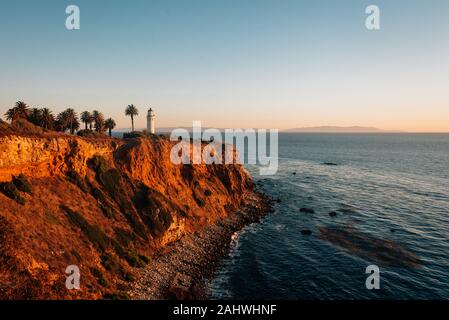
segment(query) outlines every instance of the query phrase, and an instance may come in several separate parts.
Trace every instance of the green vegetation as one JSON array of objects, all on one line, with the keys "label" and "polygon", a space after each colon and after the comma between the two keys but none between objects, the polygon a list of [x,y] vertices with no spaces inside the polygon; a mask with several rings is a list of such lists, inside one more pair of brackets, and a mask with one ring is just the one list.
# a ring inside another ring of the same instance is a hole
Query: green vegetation
[{"label": "green vegetation", "polygon": [[195,196],[195,200],[199,207],[205,207],[205,201],[203,199],[199,198],[196,198]]},{"label": "green vegetation", "polygon": [[135,280],[134,274],[133,276],[132,274],[127,272],[127,273],[124,274],[123,279],[124,280],[128,282],[134,282]]},{"label": "green vegetation", "polygon": [[147,256],[143,255],[138,255],[138,258],[146,264],[148,264],[150,260]]},{"label": "green vegetation", "polygon": [[92,113],[92,117],[94,125],[95,131],[99,133],[103,133],[105,132],[104,119],[104,115],[100,112],[96,110],[95,109]]},{"label": "green vegetation", "polygon": [[206,189],[204,193],[206,197],[207,196],[211,196],[212,195],[212,191],[210,189]]},{"label": "green vegetation", "polygon": [[58,114],[58,115],[55,122],[55,128],[59,131],[64,132],[68,130],[73,136],[74,132],[80,128],[80,124],[77,113],[76,113],[74,109],[70,108],[69,108],[64,111]]},{"label": "green vegetation", "polygon": [[111,219],[115,218],[116,214],[116,212],[113,208],[106,204],[100,204],[100,208],[105,216],[110,219]]},{"label": "green vegetation", "polygon": [[40,126],[45,129],[50,130],[52,129],[55,121],[52,111],[47,108],[43,108],[42,110],[41,108],[41,118],[39,123],[39,127]]},{"label": "green vegetation", "polygon": [[142,185],[134,200],[136,207],[141,214],[143,220],[154,237],[161,237],[164,233],[170,226],[173,220],[171,214],[161,205],[160,201],[156,201],[155,198],[160,196],[158,193],[144,185]]},{"label": "green vegetation", "polygon": [[118,240],[122,245],[126,246],[134,240],[135,240],[135,236],[132,233],[120,228],[116,228],[114,231]]},{"label": "green vegetation", "polygon": [[[69,108],[54,116],[52,111],[47,108],[30,108],[24,101],[18,101],[13,108],[9,109],[5,114],[6,119],[13,123],[19,120],[25,120],[43,129],[64,132],[68,131],[72,134],[74,134],[76,130],[80,136],[87,137],[96,137],[97,135],[89,133],[93,133],[92,123],[94,123],[96,133],[103,134],[107,128],[111,131],[115,126],[115,122],[111,119],[105,121],[102,113],[96,110],[91,113],[87,111],[82,112],[80,118],[74,109]],[[78,131],[81,125],[80,120],[84,123],[85,127],[83,131]],[[110,128],[113,123],[114,125],[111,129]],[[108,122],[109,126],[105,123]]]},{"label": "green vegetation", "polygon": [[96,276],[98,283],[102,286],[107,288],[109,286],[101,270],[95,267],[96,268],[91,268],[91,271],[95,278]]},{"label": "green vegetation", "polygon": [[114,256],[110,254],[105,254],[101,256],[101,258],[102,264],[106,270],[112,272],[116,273],[120,273],[122,270],[119,260]]},{"label": "green vegetation", "polygon": [[81,137],[90,138],[94,138],[102,136],[98,133],[94,131],[88,129],[86,130],[85,129],[77,131],[77,135]]},{"label": "green vegetation", "polygon": [[[89,111],[85,111],[81,113],[81,120],[85,125],[85,131],[92,131],[92,123],[94,120],[92,115]],[[89,126],[89,130],[88,128]]]},{"label": "green vegetation", "polygon": [[69,219],[71,223],[79,227],[86,236],[96,247],[102,251],[105,251],[110,245],[110,240],[98,226],[93,226],[88,223],[83,216],[67,207],[63,205],[60,205],[61,210],[63,210]]},{"label": "green vegetation", "polygon": [[104,124],[106,129],[108,129],[109,135],[111,138],[112,136],[112,128],[113,130],[116,126],[116,122],[111,118],[108,118],[105,122]]},{"label": "green vegetation", "polygon": [[[144,256],[133,253],[134,254],[128,254],[125,259],[127,259],[126,260],[130,266],[138,268],[142,268],[146,266],[148,264],[149,260],[146,256]],[[145,257],[143,260],[142,257]]]},{"label": "green vegetation", "polygon": [[101,256],[101,258],[102,264],[106,271],[112,272],[119,275],[124,281],[131,282],[135,281],[135,277],[130,273],[128,272],[122,267],[118,258],[110,254],[106,254]]},{"label": "green vegetation", "polygon": [[114,300],[130,300],[130,297],[126,292],[122,291],[118,291],[112,294],[105,294],[104,297],[105,299]]},{"label": "green vegetation", "polygon": [[106,160],[100,156],[95,156],[89,161],[89,165],[96,173],[96,177],[99,183],[104,187],[111,197],[119,206],[120,210],[136,233],[144,239],[148,237],[144,225],[142,225],[135,214],[133,214],[133,208],[131,203],[126,197],[124,193],[125,189],[118,169],[110,168]]},{"label": "green vegetation", "polygon": [[21,174],[18,176],[13,178],[12,183],[13,181],[13,183],[19,191],[20,191],[31,194],[32,193],[32,189],[31,185],[27,179],[26,179],[25,175]]},{"label": "green vegetation", "polygon": [[125,115],[131,117],[132,127],[132,132],[134,132],[134,116],[137,116],[138,114],[138,109],[132,104],[130,105],[128,105],[125,111]]},{"label": "green vegetation", "polygon": [[30,111],[28,106],[25,102],[21,101],[17,101],[14,108],[9,109],[5,114],[6,119],[12,121],[14,121],[21,118],[21,119],[25,119],[27,120],[30,115]]},{"label": "green vegetation", "polygon": [[4,195],[22,205],[24,205],[26,201],[20,194],[19,190],[13,182],[2,182],[4,183],[0,183],[0,192],[4,194]]},{"label": "green vegetation", "polygon": [[103,182],[103,175],[109,170],[109,166],[105,158],[104,158],[100,156],[95,156],[89,160],[89,164],[92,169],[94,170],[97,175],[97,177],[100,181],[98,182]]},{"label": "green vegetation", "polygon": [[81,256],[76,250],[72,250],[71,252],[73,256],[77,259],[78,262],[81,262],[82,261],[82,257]]},{"label": "green vegetation", "polygon": [[143,134],[145,133],[139,132],[130,132],[128,133],[123,133],[123,139],[130,139],[142,137],[146,136]]},{"label": "green vegetation", "polygon": [[72,169],[73,170],[68,171],[66,175],[70,181],[79,187],[83,192],[88,193],[90,190],[89,186],[87,182],[87,178],[82,178],[78,172]]}]

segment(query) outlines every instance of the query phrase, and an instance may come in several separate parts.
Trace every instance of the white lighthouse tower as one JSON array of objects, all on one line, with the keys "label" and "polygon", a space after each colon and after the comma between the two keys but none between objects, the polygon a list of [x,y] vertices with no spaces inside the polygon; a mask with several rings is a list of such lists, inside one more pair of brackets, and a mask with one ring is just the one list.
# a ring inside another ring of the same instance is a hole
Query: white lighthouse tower
[{"label": "white lighthouse tower", "polygon": [[151,134],[155,134],[155,116],[154,112],[151,107],[148,111],[147,116],[147,131],[151,133]]}]

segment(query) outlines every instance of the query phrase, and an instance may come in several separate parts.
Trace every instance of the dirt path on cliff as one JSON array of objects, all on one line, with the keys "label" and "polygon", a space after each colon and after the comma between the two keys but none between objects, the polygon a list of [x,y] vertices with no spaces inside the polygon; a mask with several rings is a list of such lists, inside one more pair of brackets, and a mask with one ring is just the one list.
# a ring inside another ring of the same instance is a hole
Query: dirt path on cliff
[{"label": "dirt path on cliff", "polygon": [[229,253],[232,235],[250,223],[256,222],[271,209],[271,202],[262,195],[252,195],[248,205],[240,211],[232,214],[228,218],[219,221],[191,234],[187,234],[177,241],[166,246],[152,258],[149,264],[136,275],[136,279],[128,293],[131,299],[142,300],[183,299],[205,299],[207,282],[218,268],[222,259]]}]

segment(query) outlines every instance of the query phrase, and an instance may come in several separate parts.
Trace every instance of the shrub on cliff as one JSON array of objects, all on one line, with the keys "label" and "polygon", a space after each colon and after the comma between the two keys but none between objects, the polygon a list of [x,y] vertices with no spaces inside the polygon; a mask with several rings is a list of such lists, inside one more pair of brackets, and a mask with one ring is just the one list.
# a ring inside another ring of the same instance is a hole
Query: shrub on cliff
[{"label": "shrub on cliff", "polygon": [[19,191],[20,191],[31,194],[32,193],[32,189],[31,185],[27,179],[26,179],[25,175],[21,174],[18,176],[13,178],[13,183]]},{"label": "shrub on cliff", "polygon": [[89,160],[89,164],[92,169],[98,174],[101,174],[107,171],[109,167],[107,162],[103,157],[99,156],[95,156]]},{"label": "shrub on cliff", "polygon": [[205,201],[203,199],[199,198],[196,198],[195,196],[195,200],[199,207],[205,207]]},{"label": "shrub on cliff", "polygon": [[114,300],[129,300],[131,299],[127,292],[121,291],[117,291],[117,292],[110,294],[105,294],[104,297],[105,299]]},{"label": "shrub on cliff", "polygon": [[108,284],[103,274],[100,269],[99,269],[95,267],[95,268],[90,269],[95,278],[96,277],[99,284],[104,287],[108,287]]},{"label": "shrub on cliff", "polygon": [[114,168],[110,168],[108,162],[102,156],[95,156],[87,162],[89,167],[95,171],[97,180],[106,190],[110,196],[118,205],[122,214],[123,214],[134,231],[143,239],[147,239],[147,233],[143,224],[139,220],[134,212],[135,211],[130,201],[126,196],[124,182],[123,184],[119,171]]},{"label": "shrub on cliff", "polygon": [[82,129],[77,132],[77,135],[81,137],[92,138],[101,137],[105,137],[104,135],[96,132],[92,130],[86,129]]},{"label": "shrub on cliff", "polygon": [[140,268],[141,268],[145,267],[147,263],[143,260],[141,259],[139,255],[135,254],[128,254],[126,258],[125,258],[129,265],[133,267]]},{"label": "shrub on cliff", "polygon": [[116,237],[121,244],[125,246],[128,246],[128,244],[135,240],[135,235],[132,233],[120,228],[119,228],[114,229],[114,230]]},{"label": "shrub on cliff", "polygon": [[20,193],[16,186],[13,182],[2,182],[4,183],[0,183],[0,192],[4,194],[4,195],[22,205],[24,205],[26,201],[25,200],[20,194]]},{"label": "shrub on cliff", "polygon": [[102,255],[101,258],[102,264],[106,270],[112,272],[116,273],[120,273],[122,270],[120,263],[117,258],[110,254],[104,254],[106,255]]},{"label": "shrub on cliff", "polygon": [[100,204],[100,208],[105,216],[110,219],[116,218],[115,217],[115,210],[107,204]]},{"label": "shrub on cliff", "polygon": [[78,172],[72,169],[66,174],[69,180],[80,188],[83,192],[88,193],[90,190],[89,186],[86,180],[87,179],[83,179]]},{"label": "shrub on cliff", "polygon": [[129,139],[145,137],[147,136],[144,132],[132,131],[134,132],[124,133],[123,135],[123,139]]},{"label": "shrub on cliff", "polygon": [[169,211],[162,205],[161,195],[156,191],[151,189],[144,185],[142,185],[139,191],[136,195],[134,199],[134,203],[136,207],[141,214],[143,220],[154,237],[161,237],[164,233],[170,226],[173,220],[173,219]]},{"label": "shrub on cliff", "polygon": [[84,217],[80,214],[63,205],[59,206],[65,213],[71,223],[80,228],[80,229],[85,235],[96,247],[102,251],[105,251],[110,245],[110,240],[98,226],[94,226],[90,225]]}]

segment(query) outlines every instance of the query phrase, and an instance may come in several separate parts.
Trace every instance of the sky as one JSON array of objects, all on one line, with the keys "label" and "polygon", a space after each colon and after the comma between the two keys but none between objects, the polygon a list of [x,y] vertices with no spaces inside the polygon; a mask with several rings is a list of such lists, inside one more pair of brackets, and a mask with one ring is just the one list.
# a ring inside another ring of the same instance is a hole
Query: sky
[{"label": "sky", "polygon": [[[423,132],[449,132],[449,0],[369,0],[309,0],[150,0],[109,1],[105,0],[51,0],[33,1],[16,0],[0,2],[0,111],[1,115],[19,99],[34,107],[48,107],[57,112],[69,107],[80,111],[97,109],[116,120],[118,128],[128,129],[132,123],[124,114],[125,107],[132,102],[140,111],[135,126],[144,128],[146,111],[150,106],[156,111],[156,124],[160,127],[192,126],[192,120],[201,120],[204,126],[222,128],[272,128],[283,129],[312,126],[372,126],[384,129]],[[66,7],[72,4],[78,5],[81,13],[81,29],[68,31],[65,26]],[[372,3],[380,8],[380,30],[370,31],[365,26],[365,8]]]}]

